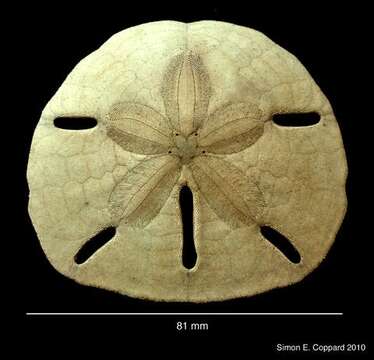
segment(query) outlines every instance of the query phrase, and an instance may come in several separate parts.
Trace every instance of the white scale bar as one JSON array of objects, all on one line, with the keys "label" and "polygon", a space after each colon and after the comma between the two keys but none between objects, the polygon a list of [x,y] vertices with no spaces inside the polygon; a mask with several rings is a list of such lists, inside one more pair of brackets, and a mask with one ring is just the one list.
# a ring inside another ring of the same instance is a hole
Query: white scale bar
[{"label": "white scale bar", "polygon": [[124,316],[122,315],[131,316],[140,316],[138,315],[147,316],[186,316],[206,315],[221,316],[243,316],[247,315],[252,316],[343,316],[343,312],[336,312],[330,313],[324,312],[320,313],[316,312],[311,312],[277,313],[238,313],[230,313],[226,312],[220,313],[205,313],[201,312],[193,313],[145,313],[91,313],[59,313],[57,312],[35,313],[30,312],[25,315],[32,316],[36,316],[51,315],[62,316],[66,315],[69,316],[73,315],[82,316]]}]

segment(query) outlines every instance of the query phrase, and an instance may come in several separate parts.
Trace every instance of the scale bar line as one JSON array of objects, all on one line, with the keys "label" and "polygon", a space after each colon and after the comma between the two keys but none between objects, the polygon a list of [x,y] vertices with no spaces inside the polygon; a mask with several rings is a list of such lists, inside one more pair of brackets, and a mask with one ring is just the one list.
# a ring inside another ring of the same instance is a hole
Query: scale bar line
[{"label": "scale bar line", "polygon": [[159,313],[151,312],[141,313],[137,312],[133,313],[119,312],[100,312],[96,313],[90,312],[68,312],[64,313],[60,312],[27,312],[26,315],[29,316],[95,316],[203,316],[270,316],[343,316],[343,312],[267,312],[223,312],[219,313],[207,312],[177,312]]}]

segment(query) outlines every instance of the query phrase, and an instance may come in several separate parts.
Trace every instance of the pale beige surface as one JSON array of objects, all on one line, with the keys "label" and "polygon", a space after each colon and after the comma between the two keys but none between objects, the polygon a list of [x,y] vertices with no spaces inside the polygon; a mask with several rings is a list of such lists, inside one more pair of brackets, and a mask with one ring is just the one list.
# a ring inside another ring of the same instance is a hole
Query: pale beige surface
[{"label": "pale beige surface", "polygon": [[[81,283],[104,288],[132,296],[156,300],[201,302],[247,296],[294,283],[302,279],[322,261],[331,246],[346,211],[345,183],[347,171],[345,156],[339,129],[328,101],[299,61],[259,32],[227,23],[208,21],[187,24],[163,20],[134,27],[114,35],[101,47],[78,64],[45,108],[34,134],[27,173],[30,189],[29,212],[45,253],[58,271]],[[182,231],[178,199],[181,186],[187,183],[194,195],[195,243],[198,256],[197,264],[191,271],[184,268],[181,261]],[[286,235],[301,254],[301,263],[293,264],[276,248],[261,236],[259,225],[269,225]],[[80,266],[74,262],[74,256],[88,240],[102,229],[112,225],[117,227],[116,237]],[[317,111],[322,117],[318,124],[301,128],[279,127],[271,121],[273,113]],[[53,126],[56,116],[93,116],[99,121],[94,129],[78,131],[61,130]]]}]

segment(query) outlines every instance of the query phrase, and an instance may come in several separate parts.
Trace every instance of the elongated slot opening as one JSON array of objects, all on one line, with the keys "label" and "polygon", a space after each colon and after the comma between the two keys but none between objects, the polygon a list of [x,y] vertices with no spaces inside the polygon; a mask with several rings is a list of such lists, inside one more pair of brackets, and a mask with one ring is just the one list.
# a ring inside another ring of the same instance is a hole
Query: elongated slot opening
[{"label": "elongated slot opening", "polygon": [[72,117],[65,116],[61,116],[63,117],[58,117],[54,119],[54,126],[61,129],[68,130],[84,130],[88,129],[93,128],[97,125],[97,121],[95,118],[89,117],[83,117],[75,116],[77,117],[71,116]]},{"label": "elongated slot opening", "polygon": [[273,115],[273,122],[279,126],[286,127],[304,127],[313,125],[317,124],[320,120],[320,115],[316,112],[306,112],[304,113],[287,113],[277,114]]},{"label": "elongated slot opening", "polygon": [[74,258],[75,262],[78,264],[82,264],[88,260],[91,257],[100,249],[105,245],[115,236],[116,232],[116,227],[109,227],[104,229],[98,233],[93,237],[86,242],[77,253]]},{"label": "elongated slot opening", "polygon": [[276,247],[289,261],[295,264],[300,263],[301,259],[300,253],[298,251],[293,245],[289,239],[282,234],[276,230],[268,226],[263,226],[260,228],[262,236]]},{"label": "elongated slot opening", "polygon": [[188,186],[183,186],[180,191],[179,200],[182,220],[183,232],[183,239],[182,262],[184,267],[188,269],[192,269],[195,265],[197,260],[197,255],[194,240],[193,208],[193,194]]}]

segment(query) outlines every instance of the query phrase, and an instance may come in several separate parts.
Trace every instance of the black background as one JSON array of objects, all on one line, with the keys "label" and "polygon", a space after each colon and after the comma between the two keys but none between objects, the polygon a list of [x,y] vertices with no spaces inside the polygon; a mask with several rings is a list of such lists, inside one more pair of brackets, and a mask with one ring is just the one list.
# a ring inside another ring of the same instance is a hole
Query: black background
[{"label": "black background", "polygon": [[[103,339],[110,339],[113,347],[129,340],[130,335],[160,337],[166,341],[171,335],[181,338],[188,336],[208,338],[217,335],[233,339],[245,346],[248,352],[256,350],[273,355],[276,343],[327,343],[368,342],[369,304],[369,255],[366,249],[368,238],[359,222],[360,201],[358,171],[360,160],[358,149],[360,141],[357,123],[357,94],[361,77],[354,68],[360,61],[363,38],[359,37],[367,25],[363,19],[364,9],[343,7],[327,9],[326,5],[294,5],[291,10],[269,4],[259,11],[251,2],[239,7],[229,6],[195,6],[183,4],[168,6],[142,4],[136,9],[120,2],[115,8],[103,3],[84,6],[62,4],[23,8],[23,17],[19,20],[23,29],[21,47],[26,87],[30,87],[26,101],[27,117],[18,130],[22,137],[19,145],[22,166],[18,183],[22,188],[22,225],[20,226],[22,245],[25,250],[25,266],[23,270],[22,311],[27,312],[344,312],[344,317],[268,316],[240,316],[234,317],[202,316],[190,317],[182,316],[92,317],[25,317],[28,335],[35,333],[39,339],[50,334],[50,341],[58,343],[60,333],[69,344],[82,343],[82,333],[90,333],[89,345],[101,343]],[[28,152],[33,132],[43,108],[78,61],[96,49],[113,34],[126,28],[146,22],[160,20],[176,20],[188,22],[205,19],[226,21],[253,28],[263,32],[274,41],[298,57],[311,74],[331,102],[342,133],[348,159],[349,173],[347,185],[348,211],[334,244],[325,261],[300,283],[248,298],[206,304],[164,303],[137,300],[102,290],[79,285],[56,272],[48,262],[43,253],[27,213],[28,190],[25,177]],[[209,331],[177,332],[176,321],[209,322]],[[216,344],[223,347],[226,342]]]}]

